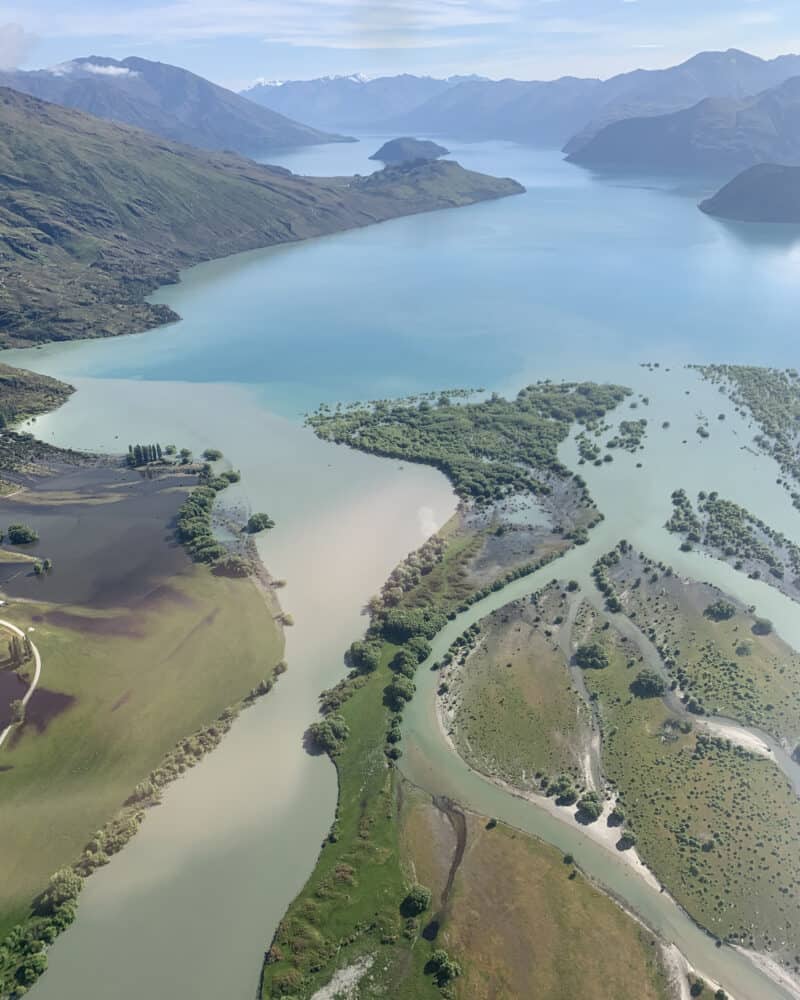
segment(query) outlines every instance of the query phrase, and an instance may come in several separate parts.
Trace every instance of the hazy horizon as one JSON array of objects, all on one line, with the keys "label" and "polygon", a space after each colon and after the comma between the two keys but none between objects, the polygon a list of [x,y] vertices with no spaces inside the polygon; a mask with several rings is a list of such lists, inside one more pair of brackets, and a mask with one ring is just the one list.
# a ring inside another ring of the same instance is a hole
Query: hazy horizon
[{"label": "hazy horizon", "polygon": [[16,4],[0,4],[0,68],[45,68],[90,54],[121,58],[134,55],[182,66],[232,89],[242,89],[257,80],[311,79],[323,76],[364,74],[369,77],[407,73],[440,77],[474,73],[492,78],[551,79],[567,75],[604,78],[635,69],[658,69],[680,63],[701,51],[737,48],[766,59],[800,50],[800,12],[785,0],[707,0],[700,5],[684,0],[402,0],[235,0],[222,11],[209,0],[106,0],[90,0],[77,8],[66,0],[41,0],[33,10]]}]

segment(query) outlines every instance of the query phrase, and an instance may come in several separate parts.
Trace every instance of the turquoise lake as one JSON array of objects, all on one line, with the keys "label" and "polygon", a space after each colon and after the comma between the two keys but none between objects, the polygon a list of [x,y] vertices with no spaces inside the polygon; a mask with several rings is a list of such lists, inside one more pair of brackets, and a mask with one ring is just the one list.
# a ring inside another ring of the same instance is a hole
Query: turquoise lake
[{"label": "turquoise lake", "polygon": [[[497,143],[447,146],[466,167],[519,179],[528,188],[525,195],[463,209],[407,218],[306,243],[258,251],[202,265],[186,273],[180,286],[162,289],[152,298],[176,308],[184,322],[121,341],[58,347],[58,372],[68,376],[257,384],[269,409],[290,416],[326,401],[376,397],[451,386],[516,388],[528,379],[566,375],[603,376],[625,362],[657,359],[667,363],[714,361],[795,364],[800,299],[800,229],[727,224],[702,215],[696,203],[716,187],[719,180],[598,177],[562,161],[560,153]],[[366,158],[380,139],[289,153],[281,161],[295,171],[322,174],[366,173],[377,166]]]}]

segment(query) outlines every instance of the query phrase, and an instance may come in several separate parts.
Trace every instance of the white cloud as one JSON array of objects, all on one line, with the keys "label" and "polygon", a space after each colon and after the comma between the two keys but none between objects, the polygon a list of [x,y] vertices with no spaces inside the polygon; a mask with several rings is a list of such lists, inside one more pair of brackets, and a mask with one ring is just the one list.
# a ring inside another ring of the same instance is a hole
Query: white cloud
[{"label": "white cloud", "polygon": [[50,69],[51,73],[58,76],[66,76],[74,73],[85,72],[95,75],[118,78],[123,77],[138,77],[138,72],[122,66],[98,64],[87,61],[71,61],[54,66]]},{"label": "white cloud", "polygon": [[35,45],[37,40],[35,35],[25,29],[21,24],[15,23],[0,25],[0,69],[13,69],[20,65],[30,51]]},{"label": "white cloud", "polygon": [[139,76],[138,72],[122,66],[96,64],[88,62],[80,63],[80,69],[86,72],[97,75],[114,77]]},{"label": "white cloud", "polygon": [[[32,10],[25,19],[48,37],[120,37],[157,41],[253,36],[287,44],[342,48],[433,47],[452,44],[444,35],[454,30],[484,29],[514,21],[524,0],[235,0],[222,6],[217,0],[174,0],[168,3],[148,7],[146,18],[141,8],[132,4],[125,10],[99,10],[83,4],[46,15]],[[476,37],[460,41],[480,41]]]}]

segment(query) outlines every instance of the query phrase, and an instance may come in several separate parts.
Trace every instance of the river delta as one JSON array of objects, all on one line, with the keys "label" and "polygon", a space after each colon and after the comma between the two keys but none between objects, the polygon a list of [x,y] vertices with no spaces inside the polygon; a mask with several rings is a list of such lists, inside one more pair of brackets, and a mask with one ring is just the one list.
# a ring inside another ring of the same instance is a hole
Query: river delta
[{"label": "river delta", "polygon": [[[255,510],[270,510],[277,527],[257,543],[272,576],[287,580],[279,599],[296,624],[286,634],[287,674],[269,697],[244,714],[218,749],[168,790],[125,851],[85,883],[76,924],[50,949],[50,967],[32,995],[82,998],[89,963],[95,993],[133,1000],[142,993],[250,1000],[258,986],[260,961],[287,907],[306,881],[335,814],[337,777],[328,758],[307,754],[302,735],[316,713],[319,693],[344,676],[344,651],[366,628],[362,610],[399,562],[451,519],[458,501],[444,475],[427,466],[367,455],[319,440],[302,419],[315,406],[463,387],[513,394],[542,378],[608,381],[630,387],[633,394],[608,416],[604,443],[622,421],[647,418],[647,432],[637,450],[614,449],[612,462],[582,463],[577,427],[559,448],[559,461],[582,477],[604,520],[556,562],[513,582],[458,614],[434,639],[430,660],[440,659],[464,629],[513,600],[529,597],[556,576],[599,600],[591,573],[596,560],[624,540],[679,576],[709,582],[771,621],[781,639],[800,650],[800,627],[792,597],[699,551],[680,551],[680,539],[666,530],[673,491],[718,491],[791,539],[797,539],[796,510],[772,459],[753,447],[754,421],[688,362],[792,366],[798,298],[796,233],[718,223],[697,211],[696,203],[714,181],[595,178],[552,154],[499,143],[463,146],[444,142],[464,165],[518,178],[529,190],[520,198],[386,223],[368,229],[200,265],[154,297],[182,315],[181,323],[133,337],[7,352],[4,360],[70,381],[78,390],[59,411],[35,418],[28,428],[48,443],[100,452],[121,452],[131,440],[174,439],[198,451],[212,442],[243,475],[231,492]],[[796,996],[736,950],[721,947],[622,856],[535,801],[512,795],[470,768],[453,751],[435,716],[436,674],[423,664],[416,675],[417,693],[404,713],[402,773],[411,784],[556,845],[711,980],[726,985],[737,1000]],[[307,150],[281,161],[290,168],[322,173],[368,172],[371,138],[355,145]]]}]

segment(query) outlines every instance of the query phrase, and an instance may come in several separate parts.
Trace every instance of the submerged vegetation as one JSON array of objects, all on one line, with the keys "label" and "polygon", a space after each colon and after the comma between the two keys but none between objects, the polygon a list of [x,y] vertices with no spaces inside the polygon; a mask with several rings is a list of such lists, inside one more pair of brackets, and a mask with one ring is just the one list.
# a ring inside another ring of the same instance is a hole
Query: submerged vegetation
[{"label": "submerged vegetation", "polygon": [[521,492],[543,494],[550,492],[549,477],[565,478],[572,474],[558,461],[557,450],[575,422],[589,427],[618,405],[631,391],[621,386],[586,383],[560,383],[540,382],[523,389],[512,402],[495,395],[483,401],[453,404],[449,396],[441,396],[434,405],[429,401],[381,401],[344,410],[323,406],[306,419],[320,438],[353,447],[365,452],[427,464],[440,469],[450,480],[459,498],[483,505]]},{"label": "submerged vegetation", "polygon": [[754,441],[765,453],[771,455],[779,465],[785,478],[784,485],[790,492],[794,505],[800,510],[800,452],[797,447],[800,442],[800,373],[795,369],[782,370],[762,367],[734,365],[696,366],[704,378],[719,386],[721,392],[726,392],[739,411],[749,412],[760,430]]},{"label": "submerged vegetation", "polygon": [[683,489],[672,493],[673,513],[665,526],[671,531],[684,536],[683,548],[701,544],[704,550],[717,557],[732,560],[736,569],[747,573],[753,579],[763,578],[768,582],[795,595],[800,585],[800,547],[740,505],[720,497],[717,492],[699,493],[696,509]]}]

